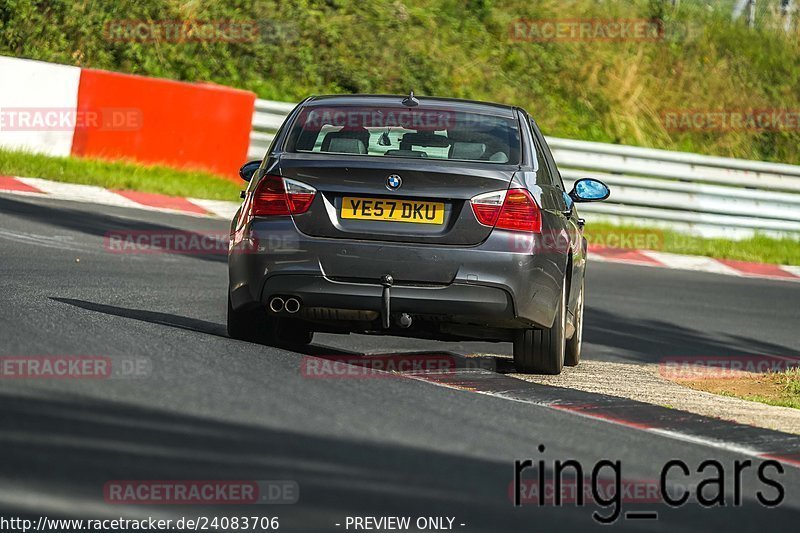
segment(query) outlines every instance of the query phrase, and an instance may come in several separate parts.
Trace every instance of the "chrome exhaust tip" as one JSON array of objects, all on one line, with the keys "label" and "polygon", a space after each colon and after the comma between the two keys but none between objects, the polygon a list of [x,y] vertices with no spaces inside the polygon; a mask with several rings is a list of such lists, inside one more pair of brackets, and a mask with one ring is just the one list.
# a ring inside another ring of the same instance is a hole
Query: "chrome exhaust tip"
[{"label": "chrome exhaust tip", "polygon": [[298,299],[294,298],[288,298],[285,302],[285,309],[287,313],[292,314],[297,313],[300,309],[301,305]]},{"label": "chrome exhaust tip", "polygon": [[269,303],[269,309],[275,313],[280,313],[284,309],[285,303],[282,297],[273,297]]}]

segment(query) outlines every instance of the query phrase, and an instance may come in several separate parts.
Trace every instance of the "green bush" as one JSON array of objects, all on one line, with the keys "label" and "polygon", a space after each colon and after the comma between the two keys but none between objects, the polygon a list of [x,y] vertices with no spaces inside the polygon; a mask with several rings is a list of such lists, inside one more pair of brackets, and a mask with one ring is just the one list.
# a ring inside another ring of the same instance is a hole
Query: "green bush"
[{"label": "green bush", "polygon": [[[296,101],[312,93],[408,93],[485,99],[521,105],[535,115],[546,133],[555,136],[674,149],[728,156],[800,163],[800,135],[796,128],[779,132],[736,131],[708,132],[666,130],[663,118],[664,111],[687,109],[800,109],[800,89],[797,33],[789,36],[766,25],[754,30],[730,21],[730,2],[683,0],[676,9],[666,0],[631,0],[624,2],[597,2],[593,0],[339,0],[282,2],[275,0],[140,0],[125,3],[96,0],[4,0],[0,7],[0,54],[191,81],[209,81],[249,89],[266,99]],[[519,42],[511,39],[510,26],[517,19],[588,18],[662,18],[666,37],[658,42]],[[187,20],[255,20],[260,30],[258,37],[242,42],[125,42],[108,39],[105,25],[118,20]]]}]

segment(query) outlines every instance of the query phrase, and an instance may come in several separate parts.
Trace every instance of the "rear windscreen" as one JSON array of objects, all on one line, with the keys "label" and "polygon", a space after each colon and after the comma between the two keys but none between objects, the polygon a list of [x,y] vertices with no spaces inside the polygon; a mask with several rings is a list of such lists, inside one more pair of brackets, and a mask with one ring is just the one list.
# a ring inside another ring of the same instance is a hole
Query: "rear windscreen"
[{"label": "rear windscreen", "polygon": [[442,160],[472,161],[493,164],[520,164],[520,135],[516,119],[476,113],[419,107],[335,106],[305,108],[297,117],[290,133],[288,151],[373,156],[435,159]]}]

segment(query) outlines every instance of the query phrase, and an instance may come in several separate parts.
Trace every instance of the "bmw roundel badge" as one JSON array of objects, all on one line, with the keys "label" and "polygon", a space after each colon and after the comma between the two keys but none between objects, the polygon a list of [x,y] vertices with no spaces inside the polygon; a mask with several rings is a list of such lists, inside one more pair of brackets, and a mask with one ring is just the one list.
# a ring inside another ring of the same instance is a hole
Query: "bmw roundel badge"
[{"label": "bmw roundel badge", "polygon": [[402,184],[402,180],[400,176],[396,174],[393,174],[387,177],[386,184],[386,188],[390,190],[396,190],[400,188]]}]

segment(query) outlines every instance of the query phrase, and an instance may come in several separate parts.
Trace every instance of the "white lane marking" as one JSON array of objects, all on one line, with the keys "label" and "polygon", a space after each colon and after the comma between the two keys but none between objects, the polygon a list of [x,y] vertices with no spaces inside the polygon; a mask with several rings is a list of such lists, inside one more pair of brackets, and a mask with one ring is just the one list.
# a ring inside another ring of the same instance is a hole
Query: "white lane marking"
[{"label": "white lane marking", "polygon": [[74,241],[74,237],[68,236],[47,236],[29,233],[22,233],[3,230],[0,230],[0,238],[2,238],[16,242],[49,248],[82,252],[96,252],[100,251],[94,246],[78,243]]},{"label": "white lane marking", "polygon": [[240,203],[226,201],[191,198],[187,198],[187,200],[218,217],[226,219],[232,219],[239,207]]},{"label": "white lane marking", "polygon": [[18,191],[0,191],[4,193],[41,197],[58,200],[64,200],[95,204],[138,209],[142,210],[178,214],[195,217],[210,218],[206,213],[196,213],[173,209],[149,206],[141,204],[107,189],[96,186],[56,182],[37,178],[16,177],[22,182],[41,190],[43,193],[30,193]]},{"label": "white lane marking", "polygon": [[766,453],[750,447],[744,446],[715,439],[711,439],[694,435],[682,433],[672,430],[657,428],[651,428],[646,431],[659,434],[675,439],[702,445],[720,449],[731,452],[756,457],[760,457]]},{"label": "white lane marking", "polygon": [[644,254],[667,267],[675,269],[708,272],[737,276],[743,275],[739,271],[712,258],[700,256],[692,256],[673,254],[664,252],[648,251],[642,251],[640,253]]},{"label": "white lane marking", "polygon": [[43,191],[49,195],[60,199],[120,206],[125,207],[137,207],[141,205],[111,191],[98,186],[57,182],[36,178],[17,177],[18,180],[31,186]]},{"label": "white lane marking", "polygon": [[565,413],[590,419],[596,421],[613,424],[634,430],[655,433],[672,439],[704,446],[761,459],[766,456],[774,457],[784,465],[800,468],[800,464],[781,460],[779,453],[768,453],[749,447],[737,444],[661,428],[645,427],[637,427],[632,421],[629,425],[624,419],[614,420],[599,416],[594,416],[590,413],[562,408],[557,404],[548,402],[522,399],[510,396],[504,391],[483,391],[456,386],[430,379],[420,375],[404,375],[409,378],[429,383],[450,389],[466,391],[515,402],[547,408],[560,413]]}]

